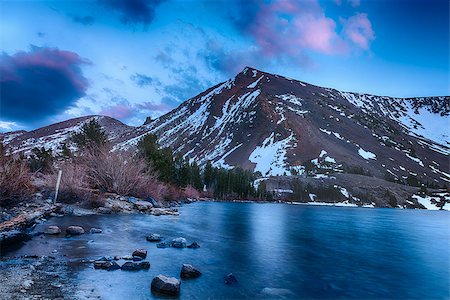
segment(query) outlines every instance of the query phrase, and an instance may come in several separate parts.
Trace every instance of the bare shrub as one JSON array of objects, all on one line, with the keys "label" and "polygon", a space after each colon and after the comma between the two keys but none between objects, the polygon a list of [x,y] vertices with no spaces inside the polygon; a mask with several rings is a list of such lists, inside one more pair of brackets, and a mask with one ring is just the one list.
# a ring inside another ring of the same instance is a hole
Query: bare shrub
[{"label": "bare shrub", "polygon": [[[62,170],[62,174],[60,186],[58,194],[58,201],[66,203],[74,203],[80,201],[84,201],[92,197],[92,192],[89,185],[87,173],[88,169],[85,164],[70,162],[68,161],[63,163],[59,167],[59,169]],[[47,175],[47,185],[50,189],[54,190],[56,185],[58,170],[54,170],[51,174]]]},{"label": "bare shrub", "polygon": [[145,197],[153,194],[152,188],[156,188],[157,195],[164,193],[164,188],[153,173],[144,159],[125,151],[116,151],[112,152],[106,146],[84,154],[79,158],[88,168],[87,176],[92,187],[97,188],[102,192],[111,192],[123,195],[127,195],[139,197]]},{"label": "bare shrub", "polygon": [[9,154],[4,146],[0,142],[0,203],[4,205],[15,201],[22,200],[30,196],[34,190],[34,186],[32,182],[31,174],[27,164],[23,159],[13,157],[13,155]]},{"label": "bare shrub", "polygon": [[184,189],[182,194],[183,198],[198,199],[200,198],[200,192],[190,185],[189,185]]},{"label": "bare shrub", "polygon": [[163,199],[172,201],[173,200],[177,200],[181,198],[181,191],[179,187],[173,185],[169,185],[167,188],[167,193],[164,197]]}]

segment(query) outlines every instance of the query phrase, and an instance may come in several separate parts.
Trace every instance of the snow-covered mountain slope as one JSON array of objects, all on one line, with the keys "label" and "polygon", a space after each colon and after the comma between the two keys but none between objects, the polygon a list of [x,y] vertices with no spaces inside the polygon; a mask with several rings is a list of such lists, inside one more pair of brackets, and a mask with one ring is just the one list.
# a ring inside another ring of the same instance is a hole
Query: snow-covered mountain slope
[{"label": "snow-covered mountain slope", "polygon": [[32,149],[36,147],[43,147],[47,149],[51,149],[55,154],[59,152],[61,144],[68,141],[68,139],[72,133],[79,131],[83,124],[88,122],[92,119],[96,119],[108,135],[113,143],[118,136],[122,136],[124,132],[127,132],[134,129],[134,127],[128,126],[117,120],[116,119],[104,116],[87,116],[83,117],[71,119],[40,128],[29,132],[25,131],[13,132],[5,133],[0,135],[0,141],[9,146],[13,153],[24,153],[25,155],[29,154]]},{"label": "snow-covered mountain slope", "polygon": [[[116,150],[133,148],[144,135],[151,133],[158,135],[160,146],[169,147],[202,165],[209,160],[215,165],[227,168],[240,167],[261,172],[263,176],[305,173],[305,166],[312,165],[327,172],[343,173],[364,171],[380,178],[389,177],[403,179],[413,175],[423,182],[442,184],[450,182],[449,160],[450,148],[449,128],[450,116],[450,97],[396,98],[346,92],[315,86],[299,81],[246,67],[241,73],[226,82],[221,83],[186,101],[177,108],[155,120],[148,119],[144,125],[137,127],[129,127],[112,118],[95,116],[108,133]],[[4,134],[0,137],[17,152],[29,151],[34,147],[44,147],[56,150],[61,142],[93,116],[65,121],[29,132],[17,132]]]},{"label": "snow-covered mountain slope", "polygon": [[304,171],[303,165],[308,162],[335,172],[343,172],[360,167],[377,177],[391,176],[404,179],[411,174],[429,182],[433,181],[440,184],[450,181],[449,168],[450,141],[448,131],[450,108],[450,97],[409,98],[405,99],[344,92],[312,85],[299,81],[247,68],[234,78],[215,86],[185,102],[173,111],[130,132],[118,139],[122,141],[116,145],[116,149],[125,149],[134,145],[146,133],[158,134],[161,146],[168,146],[201,164],[210,159],[214,165],[229,168],[237,166],[258,171],[265,175],[299,174]]}]

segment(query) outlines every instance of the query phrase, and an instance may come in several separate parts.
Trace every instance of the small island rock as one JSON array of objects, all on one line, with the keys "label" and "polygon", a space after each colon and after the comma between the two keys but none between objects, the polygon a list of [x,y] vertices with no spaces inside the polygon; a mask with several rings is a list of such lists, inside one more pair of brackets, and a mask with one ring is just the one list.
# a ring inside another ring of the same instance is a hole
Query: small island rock
[{"label": "small island rock", "polygon": [[161,274],[155,277],[154,277],[151,283],[151,288],[152,292],[154,292],[172,296],[176,296],[179,295],[181,282],[177,278],[165,276]]},{"label": "small island rock", "polygon": [[183,264],[182,267],[180,274],[181,278],[186,279],[196,278],[200,276],[201,274],[201,272],[190,264]]},{"label": "small island rock", "polygon": [[71,235],[80,235],[85,233],[85,230],[80,226],[68,226],[66,230],[66,234]]},{"label": "small island rock", "polygon": [[167,248],[171,247],[171,243],[165,242],[161,242],[156,245],[158,249],[159,248]]},{"label": "small island rock", "polygon": [[48,226],[46,230],[44,232],[45,234],[52,235],[56,235],[61,233],[61,229],[57,226]]},{"label": "small island rock", "polygon": [[102,233],[102,229],[96,228],[91,228],[90,231],[91,234],[97,234]]},{"label": "small island rock", "polygon": [[238,284],[238,281],[235,276],[232,273],[228,274],[228,275],[224,277],[225,284],[229,285]]},{"label": "small island rock", "polygon": [[172,240],[171,245],[172,247],[177,248],[186,248],[187,246],[187,242],[185,238],[179,237],[180,238],[176,238]]},{"label": "small island rock", "polygon": [[161,235],[157,234],[151,234],[151,235],[146,237],[146,240],[150,242],[160,242],[162,239]]},{"label": "small island rock", "polygon": [[147,255],[147,250],[143,249],[139,249],[135,250],[132,254],[133,257],[137,256],[138,257],[143,258],[141,259],[145,259]]},{"label": "small island rock", "polygon": [[191,248],[195,249],[200,248],[200,245],[196,242],[194,241],[193,243],[187,246],[187,248]]}]

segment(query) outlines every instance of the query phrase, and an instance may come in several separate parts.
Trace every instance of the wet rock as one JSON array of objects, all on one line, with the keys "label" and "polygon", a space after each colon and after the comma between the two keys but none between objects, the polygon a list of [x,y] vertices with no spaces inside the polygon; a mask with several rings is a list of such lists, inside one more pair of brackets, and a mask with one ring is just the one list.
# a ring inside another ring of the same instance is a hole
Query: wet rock
[{"label": "wet rock", "polygon": [[67,226],[66,233],[68,235],[80,235],[85,233],[83,227],[79,226],[69,226],[68,228]]},{"label": "wet rock", "polygon": [[151,234],[151,235],[146,237],[146,240],[150,242],[158,242],[162,241],[162,239],[161,235],[157,234]]},{"label": "wet rock", "polygon": [[144,201],[140,200],[139,200],[134,203],[135,208],[140,211],[147,211],[153,208],[153,205],[149,202]]},{"label": "wet rock", "polygon": [[143,261],[139,263],[139,267],[142,269],[149,269],[150,267],[150,262],[146,261]]},{"label": "wet rock", "polygon": [[173,209],[167,208],[154,208],[151,210],[151,214],[156,216],[165,215],[179,215],[179,212]]},{"label": "wet rock", "polygon": [[147,255],[147,250],[143,249],[139,249],[135,250],[132,254],[133,258],[135,256],[139,257],[143,259],[145,259]]},{"label": "wet rock", "polygon": [[167,242],[161,242],[156,245],[158,249],[159,248],[167,248],[171,247],[171,243]]},{"label": "wet rock", "polygon": [[134,262],[125,262],[121,267],[122,270],[127,271],[136,271],[141,269],[141,268],[138,263]]},{"label": "wet rock", "polygon": [[133,260],[133,256],[129,255],[126,255],[122,257],[122,259],[127,260]]},{"label": "wet rock", "polygon": [[119,260],[122,258],[119,256],[114,256],[114,260]]},{"label": "wet rock", "polygon": [[151,291],[155,293],[159,293],[167,295],[175,296],[179,295],[181,282],[177,279],[173,277],[168,277],[161,274],[155,277],[154,277],[151,283]]},{"label": "wet rock", "polygon": [[225,284],[229,285],[233,285],[238,284],[238,281],[236,277],[231,273],[229,274],[228,275],[224,277]]},{"label": "wet rock", "polygon": [[57,226],[48,226],[44,232],[45,234],[50,235],[56,235],[61,233],[61,229]]},{"label": "wet rock", "polygon": [[110,266],[110,267],[106,270],[111,271],[117,270],[122,268],[114,261],[112,261]]},{"label": "wet rock", "polygon": [[120,266],[114,261],[95,261],[94,264],[94,268],[97,269],[102,269],[106,270],[111,271],[115,270],[120,269]]},{"label": "wet rock", "polygon": [[153,206],[153,207],[158,208],[159,208],[159,206],[158,202],[154,199],[152,197],[148,196],[146,199],[146,201],[150,202]]},{"label": "wet rock", "polygon": [[144,259],[141,257],[137,256],[133,256],[133,261],[141,261]]},{"label": "wet rock", "polygon": [[195,249],[200,248],[200,245],[196,242],[194,241],[193,243],[187,246],[187,248],[191,248]]},{"label": "wet rock", "polygon": [[114,259],[114,257],[110,256],[104,256],[100,258],[96,261],[113,261]]},{"label": "wet rock", "polygon": [[187,246],[187,242],[185,238],[179,237],[180,238],[176,238],[172,240],[171,245],[172,247],[177,248],[186,248]]},{"label": "wet rock", "polygon": [[181,278],[186,279],[196,278],[200,276],[201,274],[201,272],[190,264],[183,264],[182,267],[180,274]]},{"label": "wet rock", "polygon": [[102,233],[102,229],[96,228],[91,228],[90,231],[91,234],[97,234]]},{"label": "wet rock", "polygon": [[26,241],[32,238],[31,237],[30,235],[24,232],[17,230],[11,230],[9,231],[0,232],[0,249],[5,246]]},{"label": "wet rock", "polygon": [[97,212],[101,214],[111,214],[112,212],[112,208],[108,207],[99,207],[98,209],[97,207]]}]

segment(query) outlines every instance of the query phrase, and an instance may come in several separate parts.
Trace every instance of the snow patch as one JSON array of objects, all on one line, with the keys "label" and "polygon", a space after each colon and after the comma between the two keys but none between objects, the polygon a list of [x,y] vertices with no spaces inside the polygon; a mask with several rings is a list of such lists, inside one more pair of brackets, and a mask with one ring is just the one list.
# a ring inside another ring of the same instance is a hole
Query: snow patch
[{"label": "snow patch", "polygon": [[249,161],[256,164],[254,171],[256,172],[258,171],[265,176],[270,175],[275,176],[277,175],[290,174],[289,169],[285,161],[286,159],[287,150],[292,142],[295,141],[294,135],[292,134],[288,137],[284,139],[279,141],[275,141],[275,134],[273,131],[270,136],[264,140],[261,146],[257,146],[254,150],[249,157]]},{"label": "snow patch", "polygon": [[376,155],[373,153],[369,151],[365,151],[364,149],[360,148],[358,150],[358,154],[362,157],[367,160],[369,159],[373,159],[376,160]]}]

